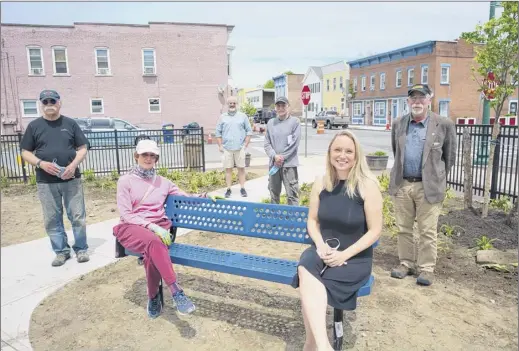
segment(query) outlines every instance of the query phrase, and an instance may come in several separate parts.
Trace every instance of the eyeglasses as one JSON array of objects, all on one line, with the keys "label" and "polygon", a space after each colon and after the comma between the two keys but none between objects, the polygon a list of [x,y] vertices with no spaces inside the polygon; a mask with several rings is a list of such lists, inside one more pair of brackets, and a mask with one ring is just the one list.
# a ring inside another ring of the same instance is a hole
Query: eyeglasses
[{"label": "eyeglasses", "polygon": [[[325,239],[325,243],[334,250],[336,250],[338,249],[340,245],[340,241],[336,238]],[[330,266],[326,265],[325,266],[320,273],[320,276],[322,276],[325,271],[325,270]],[[344,262],[343,265],[345,265],[348,263]]]},{"label": "eyeglasses", "polygon": [[57,100],[53,99],[46,99],[42,101],[42,104],[45,105],[55,105],[57,102]]}]

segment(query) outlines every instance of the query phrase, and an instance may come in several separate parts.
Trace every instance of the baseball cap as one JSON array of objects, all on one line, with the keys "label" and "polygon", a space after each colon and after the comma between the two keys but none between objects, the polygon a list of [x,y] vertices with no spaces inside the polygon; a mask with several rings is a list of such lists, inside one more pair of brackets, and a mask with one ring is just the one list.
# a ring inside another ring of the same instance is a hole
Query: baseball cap
[{"label": "baseball cap", "polygon": [[408,91],[408,96],[409,96],[414,92],[418,92],[424,94],[424,95],[431,94],[431,91],[428,85],[426,84],[415,84],[417,85],[413,85]]},{"label": "baseball cap", "polygon": [[283,96],[278,97],[275,101],[275,105],[276,104],[280,103],[289,104],[289,102],[287,98]]},{"label": "baseball cap", "polygon": [[39,96],[40,101],[41,101],[48,98],[51,99],[60,100],[60,95],[54,90],[43,90],[40,94],[40,98]]},{"label": "baseball cap", "polygon": [[139,155],[145,153],[152,153],[156,155],[160,155],[160,151],[159,148],[157,144],[154,140],[140,140],[137,145],[136,147],[136,151]]}]

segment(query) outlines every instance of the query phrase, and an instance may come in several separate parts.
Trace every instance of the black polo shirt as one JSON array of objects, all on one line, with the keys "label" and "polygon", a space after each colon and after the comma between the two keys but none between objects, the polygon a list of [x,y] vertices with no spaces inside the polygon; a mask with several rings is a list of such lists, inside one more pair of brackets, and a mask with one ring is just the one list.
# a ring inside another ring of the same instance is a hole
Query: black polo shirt
[{"label": "black polo shirt", "polygon": [[[21,148],[34,153],[36,157],[44,161],[51,162],[55,160],[58,165],[65,167],[69,165],[76,157],[76,149],[81,146],[86,145],[88,141],[78,124],[71,118],[61,115],[57,120],[51,121],[40,117],[35,120],[31,121],[27,127],[20,144]],[[72,179],[65,180],[53,175],[47,173],[42,169],[36,167],[36,181],[39,183],[55,183],[66,182]],[[80,178],[80,171],[77,167],[75,173],[75,178]]]}]

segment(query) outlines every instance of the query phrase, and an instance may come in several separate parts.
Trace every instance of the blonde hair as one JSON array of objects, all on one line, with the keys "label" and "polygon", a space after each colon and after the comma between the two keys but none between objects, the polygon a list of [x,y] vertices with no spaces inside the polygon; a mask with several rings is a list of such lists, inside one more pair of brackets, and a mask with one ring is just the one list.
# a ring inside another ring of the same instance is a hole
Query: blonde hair
[{"label": "blonde hair", "polygon": [[363,199],[364,190],[369,182],[372,181],[378,186],[378,178],[373,174],[368,165],[363,151],[357,138],[351,131],[346,130],[337,133],[331,141],[328,148],[326,163],[326,170],[323,179],[323,184],[325,189],[330,192],[336,187],[339,182],[338,176],[336,171],[330,160],[331,156],[331,149],[332,145],[338,137],[346,136],[353,141],[355,150],[355,163],[351,168],[348,175],[345,194],[353,198],[358,188],[359,194]]}]

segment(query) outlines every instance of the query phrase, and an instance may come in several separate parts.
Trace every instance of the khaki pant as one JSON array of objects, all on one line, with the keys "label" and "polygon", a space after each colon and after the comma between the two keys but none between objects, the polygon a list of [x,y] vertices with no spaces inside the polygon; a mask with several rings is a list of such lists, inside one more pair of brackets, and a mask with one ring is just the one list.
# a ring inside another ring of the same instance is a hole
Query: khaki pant
[{"label": "khaki pant", "polygon": [[[420,271],[424,271],[433,272],[436,264],[437,256],[437,231],[438,219],[442,205],[441,203],[430,204],[425,198],[423,186],[422,182],[409,182],[405,180],[402,185],[394,197],[393,196],[396,223],[399,231],[398,236],[398,251],[400,262],[410,268],[414,268],[418,267]],[[418,252],[416,252],[415,237],[414,233],[415,225],[415,218],[417,231],[416,236],[418,243]]]},{"label": "khaki pant", "polygon": [[234,168],[235,167],[240,168],[244,168],[245,166],[245,150],[243,147],[242,149],[234,151],[226,150],[224,148],[223,157],[223,167],[226,169]]}]

